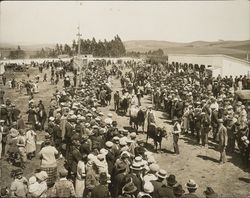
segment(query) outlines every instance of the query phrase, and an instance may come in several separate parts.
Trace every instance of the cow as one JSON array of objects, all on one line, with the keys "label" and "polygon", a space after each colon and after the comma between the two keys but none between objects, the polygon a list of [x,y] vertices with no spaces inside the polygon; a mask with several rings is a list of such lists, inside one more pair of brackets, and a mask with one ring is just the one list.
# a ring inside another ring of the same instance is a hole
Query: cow
[{"label": "cow", "polygon": [[[146,110],[142,108],[140,110],[139,108],[133,109],[131,106],[130,115],[130,126],[136,129],[137,132],[140,125],[142,128],[143,133],[144,131],[145,120],[146,114]],[[134,109],[134,113],[133,111]]]},{"label": "cow", "polygon": [[148,128],[147,134],[146,137],[146,143],[148,142],[148,138],[152,138],[153,139],[156,152],[157,152],[158,144],[159,142],[159,148],[161,151],[161,143],[163,138],[167,136],[167,133],[165,129],[164,128],[156,127],[157,126],[153,123],[151,123]]}]

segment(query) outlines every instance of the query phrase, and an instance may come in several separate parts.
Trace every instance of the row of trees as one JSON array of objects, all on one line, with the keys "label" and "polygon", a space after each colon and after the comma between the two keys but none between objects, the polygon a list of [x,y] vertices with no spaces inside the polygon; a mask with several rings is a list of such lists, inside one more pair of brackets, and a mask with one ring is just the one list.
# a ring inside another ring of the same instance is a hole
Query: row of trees
[{"label": "row of trees", "polygon": [[11,50],[9,56],[10,59],[22,59],[26,57],[26,54],[24,50],[23,51],[19,45],[16,50]]},{"label": "row of trees", "polygon": [[148,57],[155,56],[160,57],[164,56],[164,51],[161,49],[157,49],[159,50],[151,51],[151,50],[147,52],[134,52],[136,51],[127,52],[127,56],[135,57],[139,58],[137,57],[144,56]]},{"label": "row of trees", "polygon": [[[92,40],[88,39],[81,39],[80,42],[80,53],[83,54],[93,54],[93,56],[104,57],[120,57],[125,55],[126,53],[125,47],[122,42],[121,38],[117,35],[111,41],[107,41],[106,39],[103,41],[99,40],[98,43],[94,37]],[[44,49],[44,48],[37,52],[34,56],[35,58],[56,57],[59,55],[67,55],[72,56],[77,54],[78,52],[78,44],[74,39],[73,42],[71,46],[67,44],[61,45],[63,44],[56,44],[56,45],[54,49]]]}]

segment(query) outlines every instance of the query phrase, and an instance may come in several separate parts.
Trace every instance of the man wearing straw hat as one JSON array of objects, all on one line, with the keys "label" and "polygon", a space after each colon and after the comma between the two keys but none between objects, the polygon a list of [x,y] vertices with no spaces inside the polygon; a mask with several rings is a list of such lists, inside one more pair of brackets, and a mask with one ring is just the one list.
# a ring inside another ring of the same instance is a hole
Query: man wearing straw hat
[{"label": "man wearing straw hat", "polygon": [[179,134],[181,133],[181,129],[180,125],[178,121],[178,118],[176,117],[174,117],[173,122],[174,122],[173,129],[173,133],[172,131],[173,135],[173,145],[175,154],[177,154],[178,156],[179,152],[179,148],[178,144]]},{"label": "man wearing straw hat", "polygon": [[197,191],[198,186],[193,179],[191,179],[185,184],[187,185],[185,185],[188,191],[188,193],[184,195],[183,194],[183,198],[198,198],[198,197],[195,193],[196,189]]}]

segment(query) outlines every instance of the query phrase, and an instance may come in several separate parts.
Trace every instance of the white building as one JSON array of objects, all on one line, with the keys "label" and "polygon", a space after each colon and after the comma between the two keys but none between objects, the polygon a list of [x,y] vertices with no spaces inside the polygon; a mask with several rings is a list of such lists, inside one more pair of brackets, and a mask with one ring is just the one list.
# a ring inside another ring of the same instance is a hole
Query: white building
[{"label": "white building", "polygon": [[212,76],[217,77],[219,74],[223,77],[233,75],[231,76],[248,75],[250,78],[250,62],[225,55],[207,55],[187,54],[168,54],[168,62],[169,64],[173,63],[178,64],[197,65],[205,65],[205,69],[212,71]]}]

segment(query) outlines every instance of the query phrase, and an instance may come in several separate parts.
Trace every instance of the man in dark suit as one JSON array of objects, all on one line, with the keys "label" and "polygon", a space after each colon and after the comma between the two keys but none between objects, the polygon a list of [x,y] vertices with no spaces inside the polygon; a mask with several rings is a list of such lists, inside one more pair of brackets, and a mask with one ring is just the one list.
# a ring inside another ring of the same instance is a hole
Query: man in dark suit
[{"label": "man in dark suit", "polygon": [[107,156],[106,154],[106,159],[108,166],[108,172],[111,176],[114,167],[115,159],[115,154],[112,149],[113,143],[109,141],[108,140],[105,144],[106,148],[108,151]]},{"label": "man in dark suit", "polygon": [[40,105],[39,108],[37,115],[38,119],[38,121],[41,125],[41,130],[44,130],[44,125],[46,121],[47,117],[47,115],[45,109],[44,110],[43,105]]},{"label": "man in dark suit", "polygon": [[198,198],[198,197],[195,193],[196,189],[197,191],[198,186],[195,182],[194,180],[190,179],[186,184],[187,190],[188,188],[188,193],[184,195],[183,194],[183,198]]},{"label": "man in dark suit", "polygon": [[100,177],[99,180],[100,184],[93,188],[91,195],[91,198],[109,198],[111,197],[110,194],[108,187],[108,178],[106,173],[105,172],[101,172],[103,173],[100,173]]},{"label": "man in dark suit", "polygon": [[2,104],[0,110],[0,117],[2,121],[3,119],[5,124],[6,123],[7,125],[8,115],[9,114],[5,104]]},{"label": "man in dark suit", "polygon": [[74,131],[74,125],[73,125],[75,118],[73,116],[69,116],[66,123],[65,128],[65,134],[64,138],[66,145],[66,159],[68,155],[70,150],[70,146],[72,145],[71,137],[73,136],[75,132]]},{"label": "man in dark suit", "polygon": [[11,104],[10,116],[11,124],[13,122],[17,122],[18,118],[18,117],[21,112],[18,108],[17,109],[15,104]]},{"label": "man in dark suit", "polygon": [[172,198],[176,198],[176,196],[175,196],[173,191],[173,187],[177,182],[175,178],[175,175],[169,175],[169,177],[167,179],[167,183],[168,184],[164,183],[163,184],[159,189],[157,195],[157,197],[161,198],[164,197]]},{"label": "man in dark suit", "polygon": [[140,191],[142,191],[142,183],[143,185],[142,179],[140,175],[142,168],[140,163],[138,163],[134,162],[130,167],[131,171],[131,173],[127,174],[124,179],[123,181],[123,185],[125,185],[131,178],[132,180],[132,181],[136,187],[137,189],[136,194],[135,192],[136,196],[137,196]]},{"label": "man in dark suit", "polygon": [[123,182],[126,175],[126,164],[124,162],[120,162],[120,164],[119,162],[115,168],[115,170],[113,170],[112,181],[113,186],[112,187],[112,197],[117,197],[122,194]]},{"label": "man in dark suit", "polygon": [[159,192],[158,192],[162,185],[163,185],[163,181],[167,178],[167,172],[165,170],[161,169],[157,172],[157,174],[156,175],[158,179],[156,180],[152,180],[151,183],[153,184],[154,188],[153,196],[154,198],[158,198]]}]

